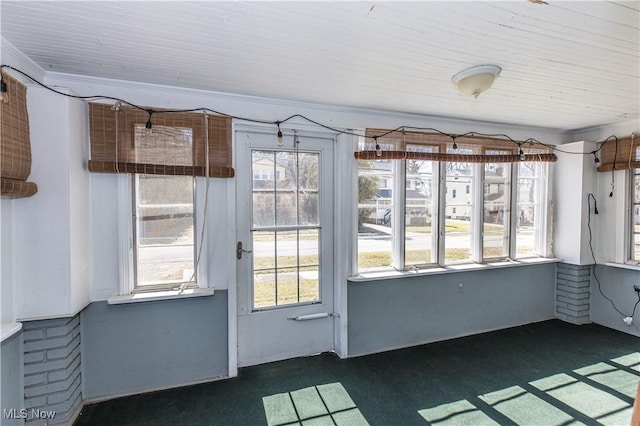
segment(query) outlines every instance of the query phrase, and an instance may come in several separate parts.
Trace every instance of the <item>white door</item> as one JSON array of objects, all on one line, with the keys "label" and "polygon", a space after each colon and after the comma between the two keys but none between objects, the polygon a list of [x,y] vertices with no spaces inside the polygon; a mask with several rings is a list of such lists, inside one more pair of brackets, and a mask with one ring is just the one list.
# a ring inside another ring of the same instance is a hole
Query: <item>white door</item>
[{"label": "white door", "polygon": [[334,323],[333,306],[334,292],[332,266],[333,262],[333,175],[332,171],[334,140],[317,134],[285,134],[282,145],[278,145],[277,135],[261,130],[236,130],[237,241],[238,291],[238,366],[244,366],[324,352],[334,348]]}]

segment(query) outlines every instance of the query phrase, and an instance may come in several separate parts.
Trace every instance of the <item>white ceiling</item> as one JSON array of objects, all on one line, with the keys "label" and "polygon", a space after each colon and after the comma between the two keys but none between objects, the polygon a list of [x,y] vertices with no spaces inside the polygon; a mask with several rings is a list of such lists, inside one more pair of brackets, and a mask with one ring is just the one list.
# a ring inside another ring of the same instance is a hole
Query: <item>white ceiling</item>
[{"label": "white ceiling", "polygon": [[[548,0],[549,4],[535,4],[524,0],[507,2],[183,2],[172,1],[132,2],[1,1],[1,35],[46,70],[250,95],[570,130],[640,118],[640,2],[572,2]],[[459,94],[450,82],[452,75],[469,66],[488,63],[497,64],[504,69],[492,88],[477,99]]]}]

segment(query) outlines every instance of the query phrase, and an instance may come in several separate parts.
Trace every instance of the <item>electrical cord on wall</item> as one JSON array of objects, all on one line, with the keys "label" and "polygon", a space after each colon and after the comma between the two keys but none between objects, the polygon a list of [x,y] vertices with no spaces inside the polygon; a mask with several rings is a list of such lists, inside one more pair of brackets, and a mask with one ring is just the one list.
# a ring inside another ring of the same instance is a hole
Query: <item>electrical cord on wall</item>
[{"label": "electrical cord on wall", "polygon": [[[152,129],[151,118],[153,114],[202,112],[225,116],[238,120],[255,123],[276,125],[280,134],[280,125],[296,118],[338,134],[355,136],[373,140],[376,144],[376,151],[381,153],[377,139],[398,131],[412,130],[417,131],[430,131],[451,138],[456,149],[456,138],[467,137],[484,137],[499,138],[517,145],[520,155],[523,156],[523,145],[528,144],[532,145],[537,144],[557,152],[576,155],[593,155],[597,160],[597,154],[610,140],[615,139],[616,152],[614,156],[614,170],[617,155],[618,139],[614,134],[599,142],[600,146],[593,151],[583,152],[566,151],[554,145],[544,143],[534,138],[528,138],[523,141],[518,141],[505,134],[494,134],[471,131],[463,134],[455,134],[447,133],[432,127],[420,127],[403,125],[374,136],[368,136],[355,132],[338,128],[319,122],[301,114],[293,114],[281,120],[269,120],[246,117],[229,114],[206,107],[201,107],[185,109],[170,109],[154,110],[117,97],[102,95],[95,95],[83,96],[65,93],[45,84],[23,71],[7,64],[1,64],[0,70],[9,69],[32,81],[41,87],[59,95],[85,101],[92,101],[105,100],[114,101],[117,105],[122,104],[148,113],[147,129]],[[1,85],[0,92],[7,92],[7,85],[0,72],[0,79]],[[612,190],[610,196],[613,196],[613,175],[612,178]]]},{"label": "electrical cord on wall", "polygon": [[592,271],[595,280],[598,286],[598,289],[603,298],[610,302],[615,311],[620,314],[624,318],[632,318],[635,314],[637,307],[640,303],[640,292],[637,292],[638,300],[635,304],[632,311],[631,315],[627,316],[617,307],[612,299],[605,295],[602,289],[600,281],[596,274],[596,267],[597,263],[594,252],[592,241],[591,216],[591,200],[593,200],[594,206],[593,214],[600,214],[597,208],[597,204],[595,196],[591,193],[589,193],[587,199],[588,197],[588,223],[587,221],[589,236],[589,246],[591,255],[594,263]]}]

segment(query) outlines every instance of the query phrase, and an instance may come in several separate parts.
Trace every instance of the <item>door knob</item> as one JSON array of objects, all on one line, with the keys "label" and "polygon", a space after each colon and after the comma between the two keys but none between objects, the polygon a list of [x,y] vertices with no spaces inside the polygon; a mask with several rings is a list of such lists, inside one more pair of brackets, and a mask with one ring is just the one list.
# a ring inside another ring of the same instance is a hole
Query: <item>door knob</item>
[{"label": "door knob", "polygon": [[242,259],[242,254],[245,253],[250,253],[253,251],[251,250],[247,250],[243,249],[243,243],[240,241],[237,242],[236,256],[238,260]]}]

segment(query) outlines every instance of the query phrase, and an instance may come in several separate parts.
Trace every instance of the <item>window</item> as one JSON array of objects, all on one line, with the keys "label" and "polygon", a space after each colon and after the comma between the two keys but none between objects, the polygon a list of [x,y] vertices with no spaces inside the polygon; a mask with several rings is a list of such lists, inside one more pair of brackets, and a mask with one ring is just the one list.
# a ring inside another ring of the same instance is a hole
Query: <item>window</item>
[{"label": "window", "polygon": [[171,289],[185,283],[195,287],[197,281],[195,271],[195,251],[194,178],[186,176],[136,175],[132,178],[133,186],[133,253],[134,263],[133,278],[135,290],[164,289]]},{"label": "window", "polygon": [[364,268],[371,269],[391,266],[391,233],[394,228],[391,220],[393,207],[391,199],[394,176],[393,161],[375,161],[359,160],[358,165],[358,235],[359,241],[358,264]]},{"label": "window", "polygon": [[[406,186],[404,201],[404,266],[400,261],[400,257],[396,256],[398,262],[393,264],[397,269],[407,268],[416,268],[437,263],[437,238],[435,238],[438,226],[434,212],[437,207],[437,184],[438,168],[437,164],[430,161],[408,160],[405,165],[406,180],[415,182],[414,187]],[[434,153],[438,151],[438,147],[428,146],[411,146],[410,150]]]},{"label": "window", "polygon": [[[445,197],[444,257],[444,263],[449,264],[472,260],[472,247],[473,243],[472,228],[477,219],[471,212],[475,204],[471,194],[457,198],[458,190],[472,184],[475,182],[476,166],[469,163],[457,162],[444,162],[445,172],[445,184],[447,188],[451,188],[451,197]],[[459,147],[455,149],[447,146],[447,153],[473,154],[473,149]]]},{"label": "window", "polygon": [[539,249],[539,242],[543,231],[541,221],[543,212],[542,205],[543,192],[542,187],[546,178],[546,164],[542,163],[523,163],[517,163],[517,202],[516,211],[517,213],[515,231],[516,257],[525,257],[535,255]]},{"label": "window", "polygon": [[630,170],[630,204],[631,208],[630,221],[630,240],[631,244],[629,257],[631,261],[640,262],[640,168],[635,168]]},{"label": "window", "polygon": [[[182,294],[186,287],[200,287],[183,294],[187,297],[213,294],[213,288],[208,288],[206,261],[198,262],[207,258],[207,238],[197,238],[204,234],[208,191],[210,178],[229,178],[235,176],[232,166],[231,118],[199,113],[185,113],[154,109],[153,121],[151,130],[146,125],[151,113],[143,109],[124,106],[89,103],[89,126],[91,157],[88,164],[89,171],[97,173],[114,173],[118,175],[118,220],[120,285],[118,294],[109,299],[109,303],[127,303],[153,298],[172,298]],[[268,178],[265,170],[256,170],[255,179]],[[140,297],[132,297],[133,292],[151,291]],[[158,294],[178,288],[180,294]]]},{"label": "window", "polygon": [[620,170],[628,170],[628,192],[624,195],[625,212],[619,219],[624,228],[625,237],[622,245],[622,250],[616,250],[616,262],[627,262],[631,264],[639,264],[640,258],[640,146],[636,140],[637,136],[633,134],[627,137],[617,138],[608,137],[600,146],[600,165],[597,170],[604,173],[613,173]]},{"label": "window", "polygon": [[[510,212],[511,198],[511,165],[507,163],[488,163],[483,165],[484,170],[483,183],[484,188],[483,209],[483,230],[482,234],[483,242],[483,260],[509,257],[510,243],[510,230],[511,216]],[[508,152],[495,150],[485,150],[486,155],[501,155],[508,154]]]},{"label": "window", "polygon": [[[546,255],[547,226],[546,217],[548,162],[481,163],[406,159],[393,160],[383,157],[379,159],[358,159],[358,210],[357,269],[359,273],[390,269],[407,270],[472,262],[479,262]],[[457,141],[455,150],[451,141],[407,132],[394,132],[388,137],[377,139],[382,151],[398,152],[434,154],[406,157],[439,158],[438,153],[474,155],[514,155],[517,151],[508,143],[492,140]],[[370,151],[374,148],[368,139],[361,141],[361,151]],[[530,148],[527,153],[545,153],[549,150]],[[389,184],[383,189],[379,183],[384,180]]]}]

